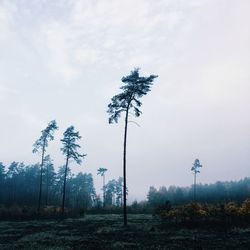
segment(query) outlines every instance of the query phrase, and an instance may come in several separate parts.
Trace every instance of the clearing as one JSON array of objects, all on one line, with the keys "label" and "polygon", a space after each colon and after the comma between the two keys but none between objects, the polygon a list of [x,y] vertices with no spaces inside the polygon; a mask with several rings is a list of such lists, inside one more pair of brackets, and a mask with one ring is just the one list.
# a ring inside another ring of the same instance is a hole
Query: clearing
[{"label": "clearing", "polygon": [[134,215],[128,214],[129,224],[127,228],[122,227],[123,220],[121,215],[87,215],[83,218],[79,219],[66,219],[61,221],[51,220],[44,220],[24,221],[18,222],[8,221],[0,222],[0,249],[6,250],[15,249],[46,249],[51,250],[86,249],[91,249],[95,250],[102,249],[214,249],[250,249],[250,228],[232,228],[227,230],[203,229],[192,229],[176,227],[164,225],[158,220],[149,215],[139,214],[141,215]]}]

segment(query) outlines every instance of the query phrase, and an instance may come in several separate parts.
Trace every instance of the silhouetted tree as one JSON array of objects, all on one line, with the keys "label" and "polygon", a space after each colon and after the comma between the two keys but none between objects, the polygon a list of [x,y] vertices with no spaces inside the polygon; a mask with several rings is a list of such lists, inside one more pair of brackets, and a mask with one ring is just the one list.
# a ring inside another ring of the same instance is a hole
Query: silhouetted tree
[{"label": "silhouetted tree", "polygon": [[101,168],[97,169],[97,175],[101,175],[103,178],[103,207],[105,207],[105,172],[108,170],[105,168]]},{"label": "silhouetted tree", "polygon": [[195,159],[195,160],[191,169],[192,172],[193,170],[194,176],[194,203],[196,200],[196,174],[199,173],[200,173],[199,168],[203,167],[202,166],[200,163],[199,159]]},{"label": "silhouetted tree", "polygon": [[123,200],[124,226],[128,225],[127,224],[127,220],[126,197],[126,153],[127,135],[128,115],[132,112],[135,117],[139,117],[142,113],[139,108],[140,108],[142,104],[138,99],[145,95],[150,91],[151,84],[152,86],[154,79],[158,76],[154,75],[150,75],[149,77],[139,77],[139,68],[137,68],[131,71],[130,75],[124,77],[120,80],[125,84],[120,88],[122,92],[112,97],[111,102],[108,106],[108,112],[110,116],[109,119],[109,123],[118,122],[119,116],[120,118],[121,113],[125,112],[125,122],[124,135],[123,158]]},{"label": "silhouetted tree", "polygon": [[42,154],[40,169],[40,185],[39,190],[38,209],[38,213],[40,210],[41,205],[42,189],[42,179],[44,162],[44,158],[46,150],[46,149],[48,146],[48,141],[50,141],[54,139],[54,137],[53,135],[55,130],[58,129],[57,125],[55,120],[52,120],[45,129],[41,131],[42,135],[40,137],[33,145],[33,153],[37,153],[38,152]]},{"label": "silhouetted tree", "polygon": [[81,164],[82,160],[81,158],[83,158],[87,155],[83,154],[79,154],[76,150],[80,148],[80,145],[76,144],[76,141],[82,138],[81,137],[79,134],[79,132],[75,132],[74,130],[74,126],[70,126],[64,133],[64,138],[62,139],[61,140],[63,144],[63,146],[61,149],[62,153],[66,156],[66,160],[64,178],[63,189],[62,208],[62,216],[64,213],[65,199],[66,183],[67,173],[68,169],[69,159],[73,159],[77,164]]}]

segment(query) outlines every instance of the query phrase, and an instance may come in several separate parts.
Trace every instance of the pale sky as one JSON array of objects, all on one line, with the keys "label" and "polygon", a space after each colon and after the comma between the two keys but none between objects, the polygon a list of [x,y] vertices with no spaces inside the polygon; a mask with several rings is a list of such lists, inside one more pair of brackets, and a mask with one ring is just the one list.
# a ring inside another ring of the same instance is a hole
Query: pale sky
[{"label": "pale sky", "polygon": [[127,161],[129,200],[145,199],[149,186],[190,185],[193,177],[190,170],[195,158],[199,158],[203,166],[197,182],[210,183],[220,180],[238,180],[250,175],[250,11],[250,0],[85,0],[0,0],[0,129],[1,133],[0,160],[6,164],[15,161],[31,164],[39,161],[39,156],[32,154],[32,145],[50,120],[55,119],[61,129],[55,133],[55,141],[51,143],[47,151],[53,159],[56,168],[64,163],[64,158],[60,151],[62,134],[71,124],[82,134],[81,149],[87,156],[82,165],[70,164],[73,172],[81,171],[93,173],[97,193],[101,193],[101,176],[96,176],[97,168],[102,167],[108,168],[107,179],[122,177],[123,116],[118,124],[109,125],[106,110],[112,96],[118,94],[122,76],[128,75],[133,68],[140,67],[142,75],[159,74],[150,93],[142,99],[143,105],[141,118],[130,118],[138,123],[140,127],[130,122],[128,134],[128,156]]}]

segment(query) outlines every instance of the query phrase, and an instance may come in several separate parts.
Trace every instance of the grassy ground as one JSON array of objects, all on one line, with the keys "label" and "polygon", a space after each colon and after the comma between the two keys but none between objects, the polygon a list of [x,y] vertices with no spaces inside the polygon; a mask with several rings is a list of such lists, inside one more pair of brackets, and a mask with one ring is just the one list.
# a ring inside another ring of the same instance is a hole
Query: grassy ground
[{"label": "grassy ground", "polygon": [[0,249],[4,249],[8,250],[15,249],[48,249],[52,250],[81,249],[92,249],[96,250],[101,249],[250,249],[250,227],[245,229],[235,228],[226,231],[210,229],[193,229],[168,227],[164,226],[150,215],[129,215],[129,226],[123,229],[122,222],[122,217],[119,215],[87,215],[82,219],[68,219],[61,221],[36,221],[14,222],[0,222]]}]

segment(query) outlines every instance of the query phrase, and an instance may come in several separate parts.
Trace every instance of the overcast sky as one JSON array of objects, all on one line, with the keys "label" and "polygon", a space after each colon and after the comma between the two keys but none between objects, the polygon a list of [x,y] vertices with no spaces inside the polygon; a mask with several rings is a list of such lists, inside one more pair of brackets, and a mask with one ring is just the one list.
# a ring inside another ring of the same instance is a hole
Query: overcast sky
[{"label": "overcast sky", "polygon": [[60,128],[48,149],[56,167],[64,164],[64,158],[60,151],[62,134],[68,126],[74,125],[82,136],[81,144],[82,150],[87,156],[82,165],[70,164],[73,172],[81,171],[93,173],[97,193],[100,193],[101,177],[96,175],[98,167],[108,167],[107,179],[117,178],[122,175],[123,117],[118,124],[109,125],[106,110],[111,97],[119,92],[122,76],[128,75],[134,67],[141,67],[141,75],[159,74],[150,93],[142,99],[142,116],[133,120],[140,124],[140,127],[130,122],[128,134],[128,178],[129,200],[145,198],[150,185],[157,187],[173,185],[187,186],[191,184],[193,176],[190,170],[195,158],[199,158],[203,166],[197,182],[210,183],[220,180],[236,180],[249,176],[250,170],[250,11],[250,0],[105,0],[0,0],[0,139],[0,159],[5,165],[15,160],[29,164],[39,162],[39,156],[32,154],[32,145],[50,120],[56,119]]}]

